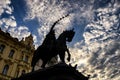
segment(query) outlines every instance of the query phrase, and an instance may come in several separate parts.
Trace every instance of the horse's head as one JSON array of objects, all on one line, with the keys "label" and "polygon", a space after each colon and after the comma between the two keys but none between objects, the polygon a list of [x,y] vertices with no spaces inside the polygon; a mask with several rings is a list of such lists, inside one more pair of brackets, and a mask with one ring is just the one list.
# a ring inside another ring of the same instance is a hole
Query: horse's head
[{"label": "horse's head", "polygon": [[66,36],[66,41],[71,42],[73,38],[75,33],[73,29],[72,30],[68,30],[64,31],[64,32]]}]

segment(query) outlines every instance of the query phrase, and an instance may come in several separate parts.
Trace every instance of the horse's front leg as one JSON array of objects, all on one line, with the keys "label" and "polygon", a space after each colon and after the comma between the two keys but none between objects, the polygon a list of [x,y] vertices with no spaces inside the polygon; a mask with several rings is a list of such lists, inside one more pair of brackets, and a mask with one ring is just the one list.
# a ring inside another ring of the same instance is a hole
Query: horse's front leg
[{"label": "horse's front leg", "polygon": [[60,59],[64,64],[65,62],[64,57],[65,59],[65,51],[61,51],[59,55]]},{"label": "horse's front leg", "polygon": [[67,54],[68,52],[68,56],[67,60],[70,61],[71,56],[68,48],[66,48]]}]

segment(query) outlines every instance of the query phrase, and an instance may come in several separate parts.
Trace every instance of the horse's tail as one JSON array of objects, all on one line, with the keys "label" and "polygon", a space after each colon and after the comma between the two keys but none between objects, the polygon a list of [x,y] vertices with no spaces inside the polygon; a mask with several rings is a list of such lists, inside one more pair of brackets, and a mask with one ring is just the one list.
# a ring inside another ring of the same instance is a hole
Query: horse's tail
[{"label": "horse's tail", "polygon": [[57,23],[64,18],[70,15],[68,14],[63,17],[59,19],[55,22],[54,23],[51,28],[50,31],[51,32]]}]

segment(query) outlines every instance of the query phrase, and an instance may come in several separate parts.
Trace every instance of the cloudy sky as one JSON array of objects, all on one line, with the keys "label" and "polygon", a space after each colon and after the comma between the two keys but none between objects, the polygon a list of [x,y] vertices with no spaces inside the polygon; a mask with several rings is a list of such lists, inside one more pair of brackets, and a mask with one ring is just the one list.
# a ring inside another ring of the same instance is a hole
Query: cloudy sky
[{"label": "cloudy sky", "polygon": [[0,28],[5,32],[9,32],[12,36],[17,38],[20,40],[32,34],[34,38],[34,43],[36,47],[41,44],[47,33],[48,33],[51,26],[55,21],[67,14],[69,14],[69,16],[65,18],[56,25],[55,28],[56,37],[65,30],[69,29],[74,28],[76,33],[74,37],[72,42],[67,44],[69,48],[72,56],[71,64],[78,64],[78,70],[84,74],[87,75],[87,74],[91,74],[91,79],[89,80],[120,80],[120,0],[0,0]]}]

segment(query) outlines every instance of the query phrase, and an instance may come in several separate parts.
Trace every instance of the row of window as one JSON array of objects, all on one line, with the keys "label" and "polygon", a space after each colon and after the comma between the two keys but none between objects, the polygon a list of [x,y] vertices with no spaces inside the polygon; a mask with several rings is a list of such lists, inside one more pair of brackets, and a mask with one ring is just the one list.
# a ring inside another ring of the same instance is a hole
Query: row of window
[{"label": "row of window", "polygon": [[[8,57],[11,58],[13,58],[13,56],[15,52],[14,50],[11,50],[9,53]],[[0,53],[4,53],[3,52],[5,48],[5,45],[1,44],[3,45],[0,45]],[[26,62],[28,62],[28,58],[30,57],[26,56],[25,55],[25,59],[24,56],[22,56],[22,60]]]},{"label": "row of window", "polygon": [[[2,72],[3,75],[7,75],[9,69],[9,65],[5,65]],[[22,71],[21,75],[25,74],[25,70],[22,70]],[[16,73],[19,74],[19,72]],[[18,75],[17,76],[18,78]]]},{"label": "row of window", "polygon": [[[1,44],[3,45],[0,45],[0,53],[3,53],[4,49],[5,49],[5,45]],[[15,52],[14,50],[11,50],[8,57],[11,58],[12,58]]]}]

